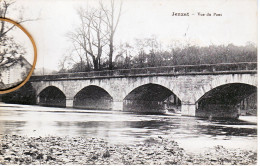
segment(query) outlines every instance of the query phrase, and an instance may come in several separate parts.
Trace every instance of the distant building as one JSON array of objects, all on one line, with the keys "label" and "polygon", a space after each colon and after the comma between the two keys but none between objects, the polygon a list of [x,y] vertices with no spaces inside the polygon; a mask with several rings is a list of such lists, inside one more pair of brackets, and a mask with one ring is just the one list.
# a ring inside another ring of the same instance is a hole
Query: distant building
[{"label": "distant building", "polygon": [[8,59],[5,63],[1,64],[0,71],[0,89],[4,89],[9,88],[16,85],[24,80],[27,76],[32,67],[32,65],[22,56],[19,57],[15,59]]}]

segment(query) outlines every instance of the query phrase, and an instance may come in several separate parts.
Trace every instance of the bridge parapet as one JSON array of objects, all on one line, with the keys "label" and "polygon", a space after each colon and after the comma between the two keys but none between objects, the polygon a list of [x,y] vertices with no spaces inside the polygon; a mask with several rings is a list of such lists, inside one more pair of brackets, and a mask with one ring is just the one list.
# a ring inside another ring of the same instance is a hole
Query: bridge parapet
[{"label": "bridge parapet", "polygon": [[91,78],[122,77],[133,76],[166,75],[181,75],[208,74],[234,73],[237,73],[242,72],[240,73],[251,72],[256,73],[257,71],[257,63],[255,62],[245,62],[241,63],[229,63],[213,64],[191,65],[166,66],[156,67],[141,68],[125,69],[111,70],[97,71],[85,72],[67,73],[63,73],[48,75],[38,75],[32,76],[30,80],[33,81],[49,80],[70,79]]}]

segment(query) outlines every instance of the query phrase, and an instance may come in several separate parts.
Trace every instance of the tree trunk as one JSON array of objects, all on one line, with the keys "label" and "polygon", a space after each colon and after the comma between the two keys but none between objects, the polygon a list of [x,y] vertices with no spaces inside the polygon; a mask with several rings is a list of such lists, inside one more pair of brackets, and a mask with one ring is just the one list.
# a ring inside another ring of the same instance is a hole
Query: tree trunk
[{"label": "tree trunk", "polygon": [[86,52],[85,55],[87,64],[87,68],[85,68],[85,71],[89,71],[90,69],[90,64],[89,60],[88,55]]},{"label": "tree trunk", "polygon": [[94,69],[95,71],[99,70],[99,60],[97,58],[93,58]]},{"label": "tree trunk", "polygon": [[113,54],[113,39],[110,39],[110,43],[109,48],[110,46],[109,57],[109,70],[113,70],[113,60],[112,62]]},{"label": "tree trunk", "polygon": [[98,62],[99,69],[103,68],[101,66],[101,62],[99,57]]}]

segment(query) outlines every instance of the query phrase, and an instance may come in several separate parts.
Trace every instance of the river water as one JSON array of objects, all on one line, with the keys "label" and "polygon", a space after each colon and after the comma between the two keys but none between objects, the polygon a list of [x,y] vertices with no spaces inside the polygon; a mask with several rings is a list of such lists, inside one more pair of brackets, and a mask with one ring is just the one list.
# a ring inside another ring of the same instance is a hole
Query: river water
[{"label": "river water", "polygon": [[[112,111],[88,110],[34,106],[9,104],[0,103],[0,135],[13,134],[37,137],[38,136],[67,136],[71,137],[82,136],[103,138],[111,143],[122,144],[140,143],[147,138],[161,136],[165,138],[173,139],[179,143],[181,147],[190,152],[202,152],[207,148],[217,145],[221,145],[227,148],[239,148],[249,150],[257,151],[257,128],[256,117],[242,117],[238,120],[211,120],[194,117],[188,117],[177,115],[146,115],[126,112]],[[250,121],[240,120],[245,119]]]}]

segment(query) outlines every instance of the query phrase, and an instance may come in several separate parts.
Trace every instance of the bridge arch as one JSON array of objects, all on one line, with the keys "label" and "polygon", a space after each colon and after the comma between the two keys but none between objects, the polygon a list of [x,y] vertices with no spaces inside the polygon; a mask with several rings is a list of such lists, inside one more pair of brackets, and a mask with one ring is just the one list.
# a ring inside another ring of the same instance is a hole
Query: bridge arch
[{"label": "bridge arch", "polygon": [[185,98],[185,94],[182,93],[178,85],[178,82],[172,81],[170,81],[166,78],[154,77],[156,78],[151,78],[147,79],[147,78],[138,79],[135,81],[131,81],[131,83],[127,85],[123,92],[123,99],[125,99],[127,95],[133,91],[134,90],[144,85],[153,84],[159,85],[168,89],[174,94],[182,101],[183,98]]},{"label": "bridge arch", "polygon": [[219,77],[213,80],[210,84],[206,85],[201,89],[201,93],[197,93],[196,106],[196,116],[205,117],[226,117],[230,118],[230,117],[234,118],[238,117],[240,113],[239,111],[241,106],[239,105],[247,98],[253,95],[256,95],[257,91],[257,82],[256,78],[247,76],[237,75],[231,75],[227,77]]},{"label": "bridge arch", "polygon": [[98,86],[94,85],[90,85],[88,86],[87,86],[78,91],[76,95],[74,96],[73,101],[73,107],[78,108],[97,109],[101,109],[108,110],[112,109],[112,107],[113,97],[104,89]]},{"label": "bridge arch", "polygon": [[53,86],[57,88],[64,93],[67,98],[67,95],[64,89],[63,83],[62,85],[60,82],[56,82],[52,81],[54,82],[49,82],[45,83],[45,82],[38,85],[37,84],[33,86],[36,91],[36,95],[38,96],[43,90],[51,86]]},{"label": "bridge arch", "polygon": [[209,83],[205,85],[202,86],[194,95],[194,102],[196,102],[205,94],[215,88],[223,85],[235,83],[247,84],[252,86],[257,87],[257,77],[253,76],[250,74],[234,74],[232,75],[227,75],[223,77],[221,75],[214,79]]},{"label": "bridge arch", "polygon": [[176,109],[180,109],[181,101],[170,89],[164,86],[157,84],[152,83],[148,83],[137,87],[127,94],[124,99],[123,110],[127,111],[142,112],[160,113],[165,111],[168,107],[170,107],[176,111],[178,110]]},{"label": "bridge arch", "polygon": [[65,94],[57,87],[55,86],[48,86],[41,90],[37,97],[38,103],[40,105],[49,106],[66,107],[66,98]]}]

